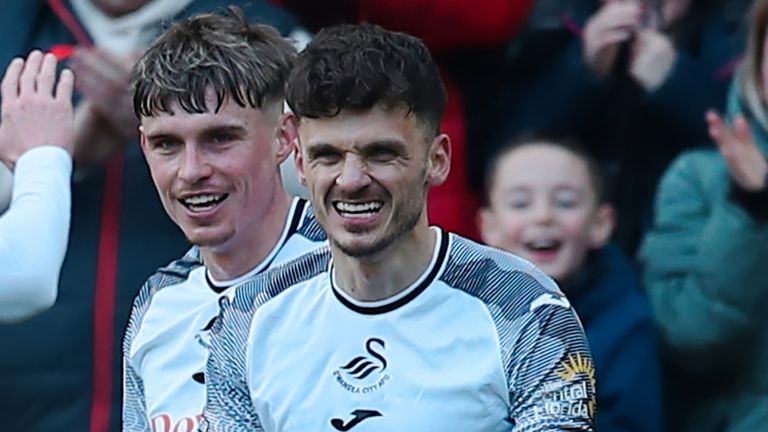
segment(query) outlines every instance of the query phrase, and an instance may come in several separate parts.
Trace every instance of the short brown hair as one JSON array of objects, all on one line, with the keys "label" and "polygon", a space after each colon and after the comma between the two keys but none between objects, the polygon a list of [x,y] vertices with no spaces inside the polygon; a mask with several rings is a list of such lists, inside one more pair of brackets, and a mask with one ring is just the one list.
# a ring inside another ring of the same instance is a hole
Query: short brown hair
[{"label": "short brown hair", "polygon": [[[296,56],[296,49],[271,26],[260,24],[250,24],[241,9],[231,6],[225,14],[199,14],[176,23],[157,39],[133,68],[131,82],[134,93],[134,110],[137,116],[153,116],[160,112],[169,113],[169,103],[177,101],[182,109],[190,113],[203,113],[212,108],[214,113],[220,109],[225,99],[230,98],[243,107],[261,108],[264,104],[281,101],[284,96],[285,83]],[[215,93],[218,101],[215,107],[206,107],[206,92],[210,87]]]},{"label": "short brown hair", "polygon": [[386,30],[373,24],[347,25],[322,29],[299,56],[287,84],[287,103],[297,116],[310,118],[333,117],[343,110],[367,110],[379,105],[389,108],[404,107],[420,122],[428,127],[430,132],[438,134],[446,101],[446,94],[437,68],[428,49],[420,39],[410,35]]}]

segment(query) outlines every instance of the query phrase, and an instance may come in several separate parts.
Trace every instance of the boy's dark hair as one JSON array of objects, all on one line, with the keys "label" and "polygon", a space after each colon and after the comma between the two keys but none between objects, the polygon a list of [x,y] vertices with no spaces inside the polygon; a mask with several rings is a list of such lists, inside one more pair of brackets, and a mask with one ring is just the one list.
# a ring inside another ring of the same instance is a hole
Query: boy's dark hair
[{"label": "boy's dark hair", "polygon": [[[489,162],[485,171],[484,188],[484,205],[490,205],[490,193],[495,181],[501,159],[516,150],[525,147],[535,145],[547,145],[562,149],[576,156],[586,164],[589,177],[596,199],[596,204],[606,204],[609,199],[602,167],[595,157],[576,139],[569,137],[560,137],[540,135],[526,135],[513,140],[499,148]],[[545,176],[546,172],[541,174]]]},{"label": "boy's dark hair", "polygon": [[286,95],[287,103],[297,116],[310,118],[333,117],[343,110],[364,111],[380,105],[387,109],[403,106],[420,122],[437,136],[446,102],[446,94],[437,68],[427,48],[420,39],[403,33],[393,32],[371,24],[341,25],[321,30],[300,54],[288,80]]},{"label": "boy's dark hair", "polygon": [[[213,112],[218,112],[227,97],[243,107],[261,108],[266,104],[283,100],[285,83],[296,56],[296,49],[271,26],[260,24],[250,24],[241,9],[231,6],[226,14],[198,14],[174,24],[154,42],[132,70],[131,83],[134,93],[134,110],[137,116],[152,116],[162,112],[168,114],[171,102],[178,101],[182,109],[190,113],[203,113],[213,108]],[[215,107],[206,107],[206,92],[210,87],[215,93],[217,98]]]}]

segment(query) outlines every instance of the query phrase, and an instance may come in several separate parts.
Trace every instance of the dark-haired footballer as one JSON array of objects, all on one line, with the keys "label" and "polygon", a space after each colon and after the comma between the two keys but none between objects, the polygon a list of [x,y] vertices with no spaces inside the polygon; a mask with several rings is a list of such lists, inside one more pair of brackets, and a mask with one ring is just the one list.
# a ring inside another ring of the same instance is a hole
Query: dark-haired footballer
[{"label": "dark-haired footballer", "polygon": [[234,297],[222,300],[222,313],[213,325],[208,369],[208,397],[201,430],[290,432],[323,431],[385,432],[400,431],[592,431],[595,412],[594,370],[584,333],[573,310],[554,282],[527,261],[428,225],[426,207],[427,190],[444,182],[450,170],[450,139],[438,130],[446,98],[441,81],[425,45],[416,38],[369,25],[335,27],[321,31],[300,55],[288,81],[287,100],[294,114],[286,118],[282,140],[297,145],[296,161],[301,180],[308,188],[317,220],[329,235],[330,251],[317,251],[269,271],[236,288]]},{"label": "dark-haired footballer", "polygon": [[249,24],[239,10],[227,14],[194,16],[173,26],[151,46],[133,70],[134,107],[141,120],[141,145],[164,209],[194,246],[185,256],[152,274],[136,298],[124,342],[124,384],[123,431],[195,431],[205,403],[205,374],[210,324],[217,315],[219,299],[232,291],[231,287],[279,263],[323,245],[325,237],[305,199],[291,199],[283,189],[279,166],[292,150],[277,139],[284,96],[284,84],[295,58],[295,49],[270,26]]}]

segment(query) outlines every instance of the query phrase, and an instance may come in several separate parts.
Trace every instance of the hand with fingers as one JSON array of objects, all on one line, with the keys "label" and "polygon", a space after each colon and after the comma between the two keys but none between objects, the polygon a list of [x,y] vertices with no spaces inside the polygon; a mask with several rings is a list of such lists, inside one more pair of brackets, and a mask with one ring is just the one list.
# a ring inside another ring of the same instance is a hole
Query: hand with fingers
[{"label": "hand with fingers", "polygon": [[26,59],[16,58],[7,67],[0,89],[2,96],[0,123],[0,159],[12,168],[20,156],[29,149],[44,145],[60,146],[72,154],[74,139],[74,128],[72,98],[74,78],[73,73],[68,70],[62,71],[57,82],[57,59],[51,54],[44,54],[39,51],[32,51]]},{"label": "hand with fingers", "polygon": [[584,28],[583,41],[583,56],[586,63],[598,76],[603,77],[607,76],[613,68],[617,58],[620,44],[631,40],[642,26],[643,12],[643,7],[640,2],[633,0],[614,0],[606,3],[589,19]]},{"label": "hand with fingers", "polygon": [[677,52],[670,38],[664,34],[652,29],[643,29],[637,33],[631,49],[629,69],[629,75],[642,87],[649,92],[656,90],[664,83],[672,70],[677,58]]},{"label": "hand with fingers", "polygon": [[138,54],[133,53],[125,56],[117,56],[98,48],[81,48],[74,51],[70,59],[70,66],[78,78],[76,88],[89,103],[89,108],[108,122],[109,126],[122,137],[127,140],[138,137],[138,126],[139,122],[133,111],[132,96],[129,85],[131,68],[138,58]]},{"label": "hand with fingers", "polygon": [[747,192],[757,192],[766,190],[768,177],[768,163],[765,156],[757,146],[747,121],[741,115],[735,118],[732,125],[728,125],[723,118],[711,109],[706,114],[709,134],[714,141],[725,160],[731,177],[734,183]]}]

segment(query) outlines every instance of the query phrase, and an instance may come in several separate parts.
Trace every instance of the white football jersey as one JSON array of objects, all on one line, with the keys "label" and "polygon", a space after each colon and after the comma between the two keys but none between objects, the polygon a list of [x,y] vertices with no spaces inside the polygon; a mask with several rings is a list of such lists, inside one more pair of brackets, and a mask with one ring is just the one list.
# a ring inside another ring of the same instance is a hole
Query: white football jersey
[{"label": "white football jersey", "polygon": [[199,249],[194,247],[182,258],[155,273],[142,288],[134,304],[124,343],[124,378],[123,431],[178,432],[197,430],[205,400],[205,368],[208,352],[210,325],[218,314],[219,299],[233,292],[233,287],[273,266],[293,259],[325,244],[325,234],[317,223],[307,201],[303,199],[294,199],[280,241],[261,264],[236,280],[214,281],[200,259]]},{"label": "white football jersey", "polygon": [[280,432],[333,431],[373,432],[416,431],[506,432],[513,431],[592,430],[595,412],[595,385],[592,361],[584,333],[573,309],[552,280],[528,262],[501,251],[488,248],[455,235],[439,232],[431,264],[416,282],[392,298],[373,303],[355,301],[336,285],[330,254],[324,249],[272,270],[238,287],[233,299],[222,300],[220,316],[213,325],[208,368],[208,398],[201,430],[224,432],[257,431]]}]

